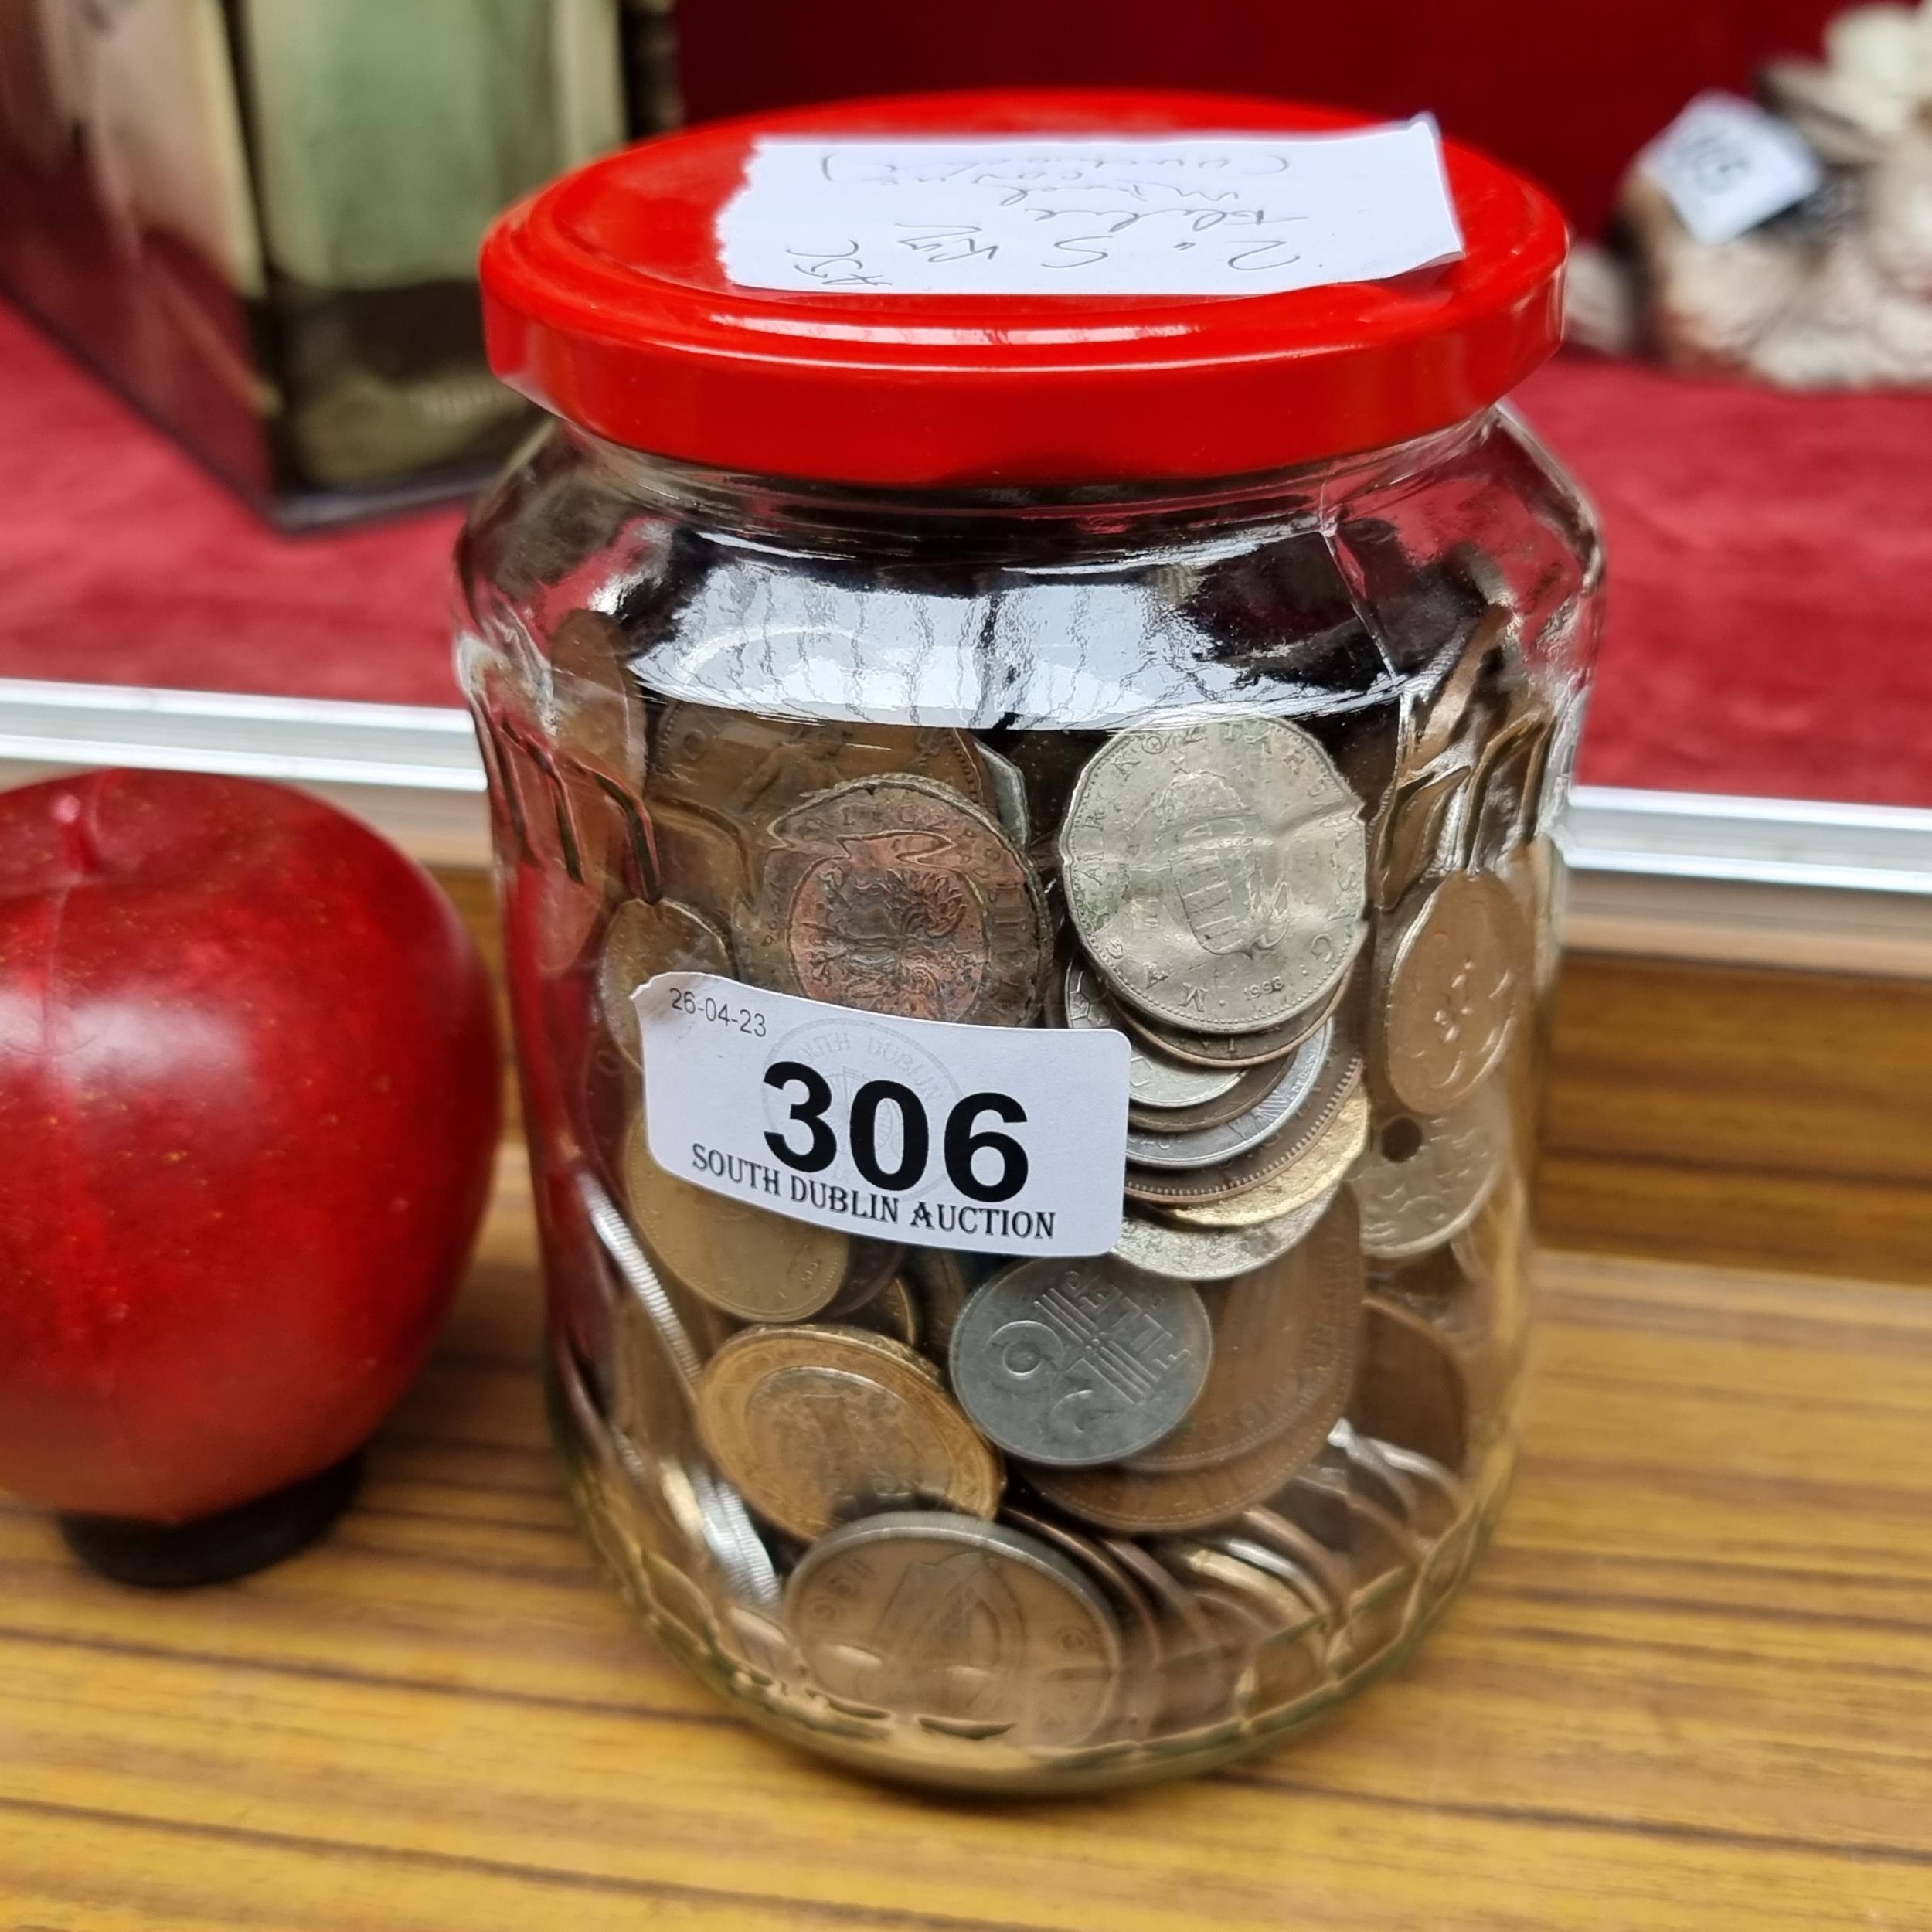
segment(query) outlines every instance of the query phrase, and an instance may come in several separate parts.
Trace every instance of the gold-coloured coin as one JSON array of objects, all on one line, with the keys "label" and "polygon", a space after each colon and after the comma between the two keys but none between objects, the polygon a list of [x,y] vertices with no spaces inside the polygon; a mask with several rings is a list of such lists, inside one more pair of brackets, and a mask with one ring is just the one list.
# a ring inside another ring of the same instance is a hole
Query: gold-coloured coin
[{"label": "gold-coloured coin", "polygon": [[1250,1274],[1219,1286],[1206,1298],[1214,1339],[1206,1382],[1182,1423],[1154,1446],[1131,1458],[1131,1468],[1145,1472],[1185,1471],[1225,1462],[1266,1444],[1293,1445],[1297,1467],[1318,1456],[1345,1404],[1355,1373],[1364,1289],[1357,1212],[1352,1198],[1344,1191],[1298,1246]]},{"label": "gold-coloured coin", "polygon": [[1379,825],[1371,868],[1373,902],[1379,911],[1393,912],[1411,889],[1442,865],[1471,781],[1467,766],[1419,774],[1400,784]]},{"label": "gold-coloured coin", "polygon": [[641,1065],[638,1021],[631,997],[635,990],[662,972],[690,971],[728,975],[733,970],[728,942],[714,925],[691,908],[668,899],[650,903],[634,899],[620,905],[608,925],[600,957],[598,975],[599,1005],[605,1025],[625,1059],[634,1066]]},{"label": "gold-coloured coin", "polygon": [[792,1219],[702,1189],[666,1172],[650,1155],[641,1120],[638,1120],[626,1135],[623,1156],[626,1193],[634,1223],[660,1264],[682,1284],[727,1313],[750,1321],[794,1321],[818,1313],[832,1301],[846,1277],[851,1242],[844,1233]]},{"label": "gold-coloured coin", "polygon": [[925,1346],[936,1360],[942,1363],[947,1359],[953,1332],[961,1311],[980,1278],[979,1272],[952,1250],[917,1247],[907,1249],[905,1270],[917,1293]]},{"label": "gold-coloured coin", "polygon": [[1446,1113],[1470,1094],[1495,1066],[1511,1043],[1529,988],[1534,956],[1521,913],[1509,888],[1495,876],[1453,873],[1416,896],[1378,954],[1379,1073],[1388,1091],[1403,1109],[1423,1116]]},{"label": "gold-coloured coin", "polygon": [[1290,1433],[1234,1458],[1193,1469],[1151,1471],[1118,1464],[1080,1468],[1028,1466],[1027,1478],[1042,1495],[1080,1519],[1128,1535],[1191,1531],[1227,1522],[1275,1492],[1300,1466],[1301,1445]]},{"label": "gold-coloured coin", "polygon": [[921,1357],[887,1338],[856,1328],[815,1325],[749,1330],[733,1338],[708,1362],[697,1386],[697,1417],[701,1438],[719,1469],[755,1510],[787,1533],[808,1541],[852,1519],[893,1509],[935,1506],[987,1519],[995,1513],[1004,1481],[1000,1461],[946,1394]]},{"label": "gold-coloured coin", "polygon": [[666,707],[657,733],[654,787],[750,824],[761,823],[812,794],[869,777],[901,775],[930,779],[990,812],[993,802],[987,776],[971,738],[954,730],[845,722],[765,719],[719,708],[679,701]]},{"label": "gold-coloured coin", "polygon": [[1233,1230],[1270,1224],[1322,1199],[1341,1185],[1367,1145],[1371,1113],[1366,1097],[1359,1088],[1346,1097],[1329,1124],[1301,1158],[1281,1172],[1237,1194],[1216,1199],[1165,1206],[1159,1210],[1164,1218],[1182,1227],[1205,1230]]},{"label": "gold-coloured coin", "polygon": [[769,828],[756,900],[736,923],[737,954],[747,975],[760,985],[866,1011],[988,1025],[1022,1025],[1037,1011],[1052,943],[1047,910],[1038,876],[994,820],[946,787],[921,778],[891,777],[860,781],[819,793],[779,817]]}]

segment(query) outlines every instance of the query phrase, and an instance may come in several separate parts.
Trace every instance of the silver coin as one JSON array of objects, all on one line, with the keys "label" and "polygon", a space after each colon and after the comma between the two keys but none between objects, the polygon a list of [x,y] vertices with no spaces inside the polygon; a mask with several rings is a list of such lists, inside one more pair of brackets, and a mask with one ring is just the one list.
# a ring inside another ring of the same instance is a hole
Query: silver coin
[{"label": "silver coin", "polygon": [[1371,1143],[1351,1181],[1362,1210],[1363,1249],[1370,1256],[1385,1260],[1406,1259],[1445,1243],[1473,1223],[1505,1171],[1509,1153],[1508,1114],[1504,1097],[1495,1083],[1489,1083],[1452,1112],[1427,1117],[1400,1117],[1384,1124]]},{"label": "silver coin", "polygon": [[1359,801],[1317,740],[1281,719],[1230,717],[1117,733],[1088,762],[1077,786],[1058,838],[1069,912],[1083,945],[1112,991],[1155,1019],[1205,1035],[1248,1033],[1277,1026],[1323,997],[1348,969],[1366,902],[1366,837]]},{"label": "silver coin", "polygon": [[1221,1098],[1240,1083],[1243,1070],[1237,1066],[1218,1069],[1191,1066],[1162,1056],[1125,1027],[1107,1001],[1096,975],[1083,963],[1076,961],[1069,963],[1063,978],[1065,1023],[1071,1030],[1117,1030],[1126,1033],[1130,1041],[1129,1085],[1131,1102],[1148,1107],[1178,1108],[1197,1105]]},{"label": "silver coin", "polygon": [[940,1512],[906,1511],[879,1513],[831,1532],[801,1556],[784,1592],[786,1620],[816,1682],[831,1696],[944,1730],[1036,1750],[1083,1743],[1108,1719],[1119,1692],[1124,1656],[1117,1623],[1100,1590],[1071,1561],[1015,1528]]},{"label": "silver coin", "polygon": [[1217,1166],[1247,1152],[1271,1138],[1311,1097],[1332,1041],[1332,1021],[1304,1043],[1284,1063],[1277,1083],[1249,1111],[1219,1126],[1185,1133],[1158,1134],[1131,1128],[1127,1136],[1127,1158],[1139,1165],[1151,1168],[1190,1170]]},{"label": "silver coin", "polygon": [[1200,1297],[1186,1284],[1142,1274],[1108,1255],[1090,1259],[1043,1259],[1017,1264],[976,1290],[955,1325],[949,1352],[954,1396],[990,1440],[1031,1461],[1061,1468],[1114,1462],[1149,1447],[1179,1426],[1200,1393],[1211,1364],[1212,1328]]},{"label": "silver coin", "polygon": [[973,745],[985,771],[995,816],[1015,846],[1024,851],[1032,844],[1031,814],[1024,775],[1012,761],[977,739]]},{"label": "silver coin", "polygon": [[1129,1209],[1112,1254],[1144,1271],[1168,1278],[1202,1283],[1228,1281],[1267,1264],[1296,1246],[1323,1216],[1335,1195],[1332,1189],[1307,1205],[1259,1224],[1223,1228],[1201,1228],[1179,1226]]}]

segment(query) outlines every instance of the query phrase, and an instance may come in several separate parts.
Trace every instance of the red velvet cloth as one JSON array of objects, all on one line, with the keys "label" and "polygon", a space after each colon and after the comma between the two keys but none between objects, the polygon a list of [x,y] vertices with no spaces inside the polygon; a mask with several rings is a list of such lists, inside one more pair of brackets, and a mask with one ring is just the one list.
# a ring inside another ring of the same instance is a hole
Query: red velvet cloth
[{"label": "red velvet cloth", "polygon": [[[1531,380],[1519,400],[1601,509],[1612,559],[1610,632],[1581,767],[1594,783],[1932,805],[1932,396],[1791,397],[1739,386],[1689,382],[1642,367],[1565,357]],[[447,569],[457,513],[425,515],[345,534],[285,539],[266,528],[182,454],[9,311],[0,308],[0,675],[430,703],[454,702],[446,630]]]},{"label": "red velvet cloth", "polygon": [[1482,148],[1546,184],[1583,233],[1596,231],[1630,157],[1702,87],[1748,90],[1754,68],[1773,56],[1817,54],[1821,26],[1847,0],[1361,0],[1337,8],[1265,0],[978,0],[964,5],[882,0],[696,0],[677,14],[684,94],[693,119],[867,94],[1007,84],[1123,84],[1242,90],[1394,114],[1434,111],[1448,133]]}]

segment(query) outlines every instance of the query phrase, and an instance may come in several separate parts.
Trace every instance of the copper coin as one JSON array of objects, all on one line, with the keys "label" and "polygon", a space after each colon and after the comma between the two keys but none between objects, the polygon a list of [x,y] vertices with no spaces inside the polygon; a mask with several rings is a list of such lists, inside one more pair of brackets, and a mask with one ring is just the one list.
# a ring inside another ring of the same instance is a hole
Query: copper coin
[{"label": "copper coin", "polygon": [[907,1249],[904,1267],[919,1301],[926,1346],[935,1359],[945,1362],[957,1319],[980,1277],[980,1270],[952,1250],[915,1247]]},{"label": "copper coin", "polygon": [[1162,1207],[1224,1200],[1276,1177],[1308,1155],[1335,1121],[1362,1079],[1361,1059],[1338,1031],[1309,1098],[1268,1141],[1222,1165],[1198,1169],[1157,1170],[1129,1165],[1124,1184],[1128,1198]]},{"label": "copper coin", "polygon": [[1454,1352],[1426,1321],[1406,1309],[1372,1296],[1366,1301],[1359,1365],[1347,1411],[1356,1428],[1370,1437],[1417,1451],[1454,1475],[1461,1475],[1468,1459],[1470,1435],[1470,1406],[1466,1377]]},{"label": "copper coin", "polygon": [[697,1417],[701,1437],[719,1468],[755,1510],[786,1532],[809,1541],[843,1522],[884,1510],[933,1505],[987,1519],[996,1510],[1004,1481],[1000,1461],[941,1389],[920,1356],[883,1337],[857,1328],[810,1325],[747,1330],[728,1342],[707,1364],[697,1385]]},{"label": "copper coin", "polygon": [[[885,1336],[911,1351],[923,1351],[926,1341],[921,1307],[917,1298],[903,1280],[894,1279],[854,1311],[841,1318],[849,1324]],[[938,1372],[922,1352],[919,1358],[938,1379]],[[828,1313],[837,1313],[835,1304]]]},{"label": "copper coin", "polygon": [[1329,1124],[1298,1160],[1275,1175],[1239,1193],[1219,1199],[1162,1207],[1160,1214],[1178,1228],[1209,1233],[1274,1226],[1284,1218],[1301,1213],[1342,1185],[1367,1145],[1371,1111],[1366,1096],[1359,1089],[1348,1096]]},{"label": "copper coin", "polygon": [[733,971],[728,942],[715,926],[692,909],[668,899],[651,903],[632,899],[620,906],[610,920],[600,954],[598,975],[599,1004],[605,1026],[621,1053],[633,1066],[641,1066],[638,1020],[631,995],[656,975],[668,971],[689,971],[727,975]]},{"label": "copper coin", "polygon": [[1251,1274],[1219,1286],[1207,1301],[1213,1338],[1211,1365],[1202,1392],[1182,1423],[1154,1447],[1133,1457],[1131,1468],[1148,1472],[1196,1469],[1236,1458],[1264,1444],[1293,1445],[1298,1465],[1318,1457],[1345,1406],[1355,1372],[1364,1292],[1355,1206],[1344,1192],[1298,1246]]},{"label": "copper coin", "polygon": [[1390,1094],[1407,1111],[1427,1116],[1446,1113],[1468,1096],[1497,1065],[1511,1043],[1529,987],[1534,954],[1522,913],[1508,887],[1494,876],[1456,873],[1423,890],[1397,918],[1394,930],[1378,952],[1379,1072]]},{"label": "copper coin", "polygon": [[667,706],[658,727],[654,787],[750,823],[761,823],[814,793],[869,777],[903,774],[929,779],[988,811],[993,801],[987,777],[971,740],[957,730],[847,722],[767,719],[722,708],[679,701]]},{"label": "copper coin", "polygon": [[553,715],[548,720],[553,739],[563,757],[629,792],[641,791],[645,776],[649,721],[641,691],[628,667],[630,645],[621,626],[604,614],[580,608],[567,613],[552,630],[548,642],[547,699]]},{"label": "copper coin", "polygon": [[1379,911],[1393,911],[1411,889],[1445,863],[1451,835],[1471,778],[1468,767],[1423,774],[1400,784],[1379,828],[1370,869],[1373,902]]},{"label": "copper coin", "polygon": [[1193,1469],[1155,1472],[1117,1464],[1084,1468],[1053,1468],[1029,1465],[1026,1473],[1034,1488],[1050,1501],[1083,1519],[1128,1535],[1194,1530],[1226,1522],[1277,1490],[1300,1464],[1301,1446],[1289,1432],[1236,1458]]},{"label": "copper coin", "polygon": [[833,1300],[847,1275],[851,1243],[844,1233],[789,1219],[702,1189],[667,1172],[651,1158],[641,1120],[627,1134],[624,1151],[625,1187],[634,1223],[662,1266],[689,1289],[729,1314],[753,1321],[796,1321],[819,1312]]},{"label": "copper coin", "polygon": [[[1192,1033],[1160,1025],[1124,1005],[1117,1009],[1129,1029],[1162,1052],[1184,1063],[1204,1068],[1242,1068],[1258,1066],[1290,1055],[1338,1012],[1346,998],[1355,975],[1345,975],[1326,998],[1307,1007],[1280,1026],[1254,1032],[1220,1036]],[[1364,925],[1354,942],[1358,950],[1368,928]]]},{"label": "copper coin", "polygon": [[1145,1549],[1135,1543],[1111,1537],[1103,1539],[1105,1548],[1145,1590],[1156,1606],[1162,1627],[1162,1671],[1160,1728],[1165,1731],[1184,1731],[1224,1719],[1234,1701],[1240,1666],[1237,1655],[1228,1645],[1226,1633],[1204,1608],[1195,1592]]},{"label": "copper coin", "polygon": [[920,778],[866,779],[821,793],[780,817],[770,827],[757,902],[738,922],[738,957],[756,984],[861,1010],[978,1024],[1022,1025],[1037,1011],[1051,941],[1047,910],[1038,877],[992,819],[943,786]]},{"label": "copper coin", "polygon": [[643,824],[647,848],[648,889],[653,895],[675,900],[692,908],[722,930],[727,930],[747,891],[748,861],[744,837],[730,821],[692,805],[655,798],[648,802]]}]

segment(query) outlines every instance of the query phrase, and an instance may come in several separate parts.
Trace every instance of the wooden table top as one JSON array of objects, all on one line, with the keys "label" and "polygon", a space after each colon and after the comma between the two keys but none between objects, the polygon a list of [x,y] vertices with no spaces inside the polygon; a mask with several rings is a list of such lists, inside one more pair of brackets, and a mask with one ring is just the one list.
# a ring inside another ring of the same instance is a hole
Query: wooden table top
[{"label": "wooden table top", "polygon": [[1411,1665],[1298,1747],[1195,1784],[1046,1805],[964,1804],[873,1787],[756,1736],[658,1657],[594,1572],[571,1526],[544,1437],[534,1375],[537,1300],[526,1197],[507,1182],[470,1291],[438,1359],[377,1445],[365,1498],[325,1546],[249,1583],[183,1597],[126,1593],[76,1571],[44,1520],[0,1505],[0,1932],[546,1932],[637,1927],[1177,1932],[1182,1929],[1682,1932],[1932,1928],[1932,1294],[1560,1256],[1544,1263],[1522,1473],[1499,1539],[1470,1592]]}]

